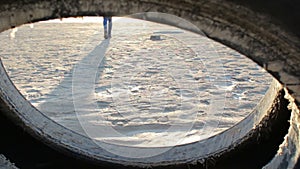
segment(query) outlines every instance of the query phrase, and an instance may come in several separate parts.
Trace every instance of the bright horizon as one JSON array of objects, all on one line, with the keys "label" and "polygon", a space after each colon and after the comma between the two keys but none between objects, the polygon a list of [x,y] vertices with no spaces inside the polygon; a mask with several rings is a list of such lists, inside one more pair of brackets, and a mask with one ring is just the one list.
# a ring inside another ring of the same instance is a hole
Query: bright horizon
[{"label": "bright horizon", "polygon": [[[44,21],[41,22],[52,23],[96,23],[103,22],[103,18],[102,16],[94,17],[85,16],[83,17],[73,17],[58,19],[56,19]],[[121,17],[112,17],[112,21],[120,21],[121,18],[123,20],[121,21],[130,22],[141,22],[142,20],[135,19],[131,18]]]}]

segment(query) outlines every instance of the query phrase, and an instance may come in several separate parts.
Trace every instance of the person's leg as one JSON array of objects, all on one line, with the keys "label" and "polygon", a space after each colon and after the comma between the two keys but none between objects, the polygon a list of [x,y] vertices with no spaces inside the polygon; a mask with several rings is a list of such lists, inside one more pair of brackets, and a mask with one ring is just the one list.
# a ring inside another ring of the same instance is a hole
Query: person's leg
[{"label": "person's leg", "polygon": [[108,38],[107,31],[107,22],[108,18],[107,17],[103,17],[103,21],[104,33],[104,38],[107,39]]},{"label": "person's leg", "polygon": [[109,24],[108,31],[108,37],[111,38],[112,24],[112,17],[108,17]]}]

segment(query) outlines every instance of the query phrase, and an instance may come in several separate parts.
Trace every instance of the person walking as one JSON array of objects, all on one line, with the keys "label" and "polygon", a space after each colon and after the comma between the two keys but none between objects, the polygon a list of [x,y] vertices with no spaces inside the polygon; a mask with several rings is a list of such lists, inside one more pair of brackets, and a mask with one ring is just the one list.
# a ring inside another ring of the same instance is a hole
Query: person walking
[{"label": "person walking", "polygon": [[[110,16],[103,16],[103,20],[104,34],[104,38],[106,39],[111,38],[112,23],[112,17]],[[108,23],[108,27],[107,25]]]}]

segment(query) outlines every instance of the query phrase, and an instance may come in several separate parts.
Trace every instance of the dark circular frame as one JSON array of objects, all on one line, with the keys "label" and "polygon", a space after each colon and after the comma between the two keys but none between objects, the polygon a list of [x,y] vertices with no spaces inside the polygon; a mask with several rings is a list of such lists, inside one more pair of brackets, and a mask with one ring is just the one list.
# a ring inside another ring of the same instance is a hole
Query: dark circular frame
[{"label": "dark circular frame", "polygon": [[[274,112],[276,103],[280,102],[279,94],[284,88],[290,103],[289,107],[292,112],[290,123],[290,128],[276,155],[265,168],[295,167],[299,157],[299,122],[300,78],[299,35],[287,22],[281,22],[280,18],[272,18],[272,12],[262,12],[247,4],[239,4],[233,1],[222,2],[217,0],[199,1],[195,0],[173,1],[172,2],[155,0],[143,1],[134,0],[130,1],[122,0],[111,1],[99,0],[75,1],[69,0],[59,1],[51,0],[47,1],[39,0],[31,1],[19,0],[14,2],[0,1],[1,17],[0,32],[23,24],[56,18],[76,16],[91,16],[112,15],[121,16],[144,12],[160,12],[175,15],[187,20],[194,24],[207,36],[242,53],[263,67],[279,81],[274,82],[263,100],[249,116],[235,126],[213,137],[197,142],[184,145],[176,146],[169,151],[161,155],[145,159],[136,159],[117,156],[108,152],[96,145],[91,139],[78,134],[59,125],[45,116],[31,105],[19,92],[14,86],[1,63],[0,68],[0,109],[15,122],[41,141],[60,151],[75,155],[79,158],[87,159],[96,163],[118,164],[128,166],[136,166],[140,167],[172,165],[200,162],[207,158],[219,157],[237,148],[251,137],[256,137],[255,133],[261,132],[262,125],[268,121]],[[144,19],[176,26],[174,23],[159,19],[145,17]]]}]

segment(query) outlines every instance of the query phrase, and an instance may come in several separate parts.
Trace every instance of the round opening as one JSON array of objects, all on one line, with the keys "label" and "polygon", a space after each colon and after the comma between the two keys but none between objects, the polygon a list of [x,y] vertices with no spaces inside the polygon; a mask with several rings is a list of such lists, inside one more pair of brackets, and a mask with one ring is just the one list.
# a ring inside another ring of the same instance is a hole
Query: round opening
[{"label": "round opening", "polygon": [[[53,20],[26,25],[1,33],[2,44],[1,51],[2,60],[11,79],[23,95],[40,111],[58,123],[80,134],[89,136],[93,139],[121,145],[144,147],[160,147],[180,145],[194,142],[209,138],[235,125],[250,114],[265,94],[272,80],[271,76],[249,59],[235,51],[211,40],[201,35],[170,26],[129,18],[113,18],[113,37],[108,41],[103,38],[102,17],[86,17],[82,18],[65,18],[61,20]],[[84,97],[91,97],[85,102],[96,105],[83,111],[78,107],[83,105]],[[160,41],[151,40],[152,35],[160,36]],[[87,127],[95,127],[89,131]],[[84,91],[86,95],[80,96]]]}]

